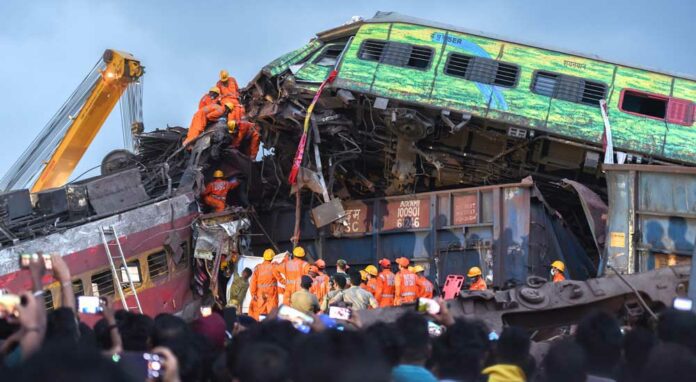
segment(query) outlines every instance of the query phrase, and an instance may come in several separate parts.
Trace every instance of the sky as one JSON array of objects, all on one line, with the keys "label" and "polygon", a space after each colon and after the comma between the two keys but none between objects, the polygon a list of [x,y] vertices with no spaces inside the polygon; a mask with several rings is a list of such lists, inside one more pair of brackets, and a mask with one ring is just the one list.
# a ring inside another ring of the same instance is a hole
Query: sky
[{"label": "sky", "polygon": [[[146,130],[178,125],[187,127],[201,97],[216,81],[219,70],[225,67],[244,87],[271,60],[308,42],[316,33],[342,24],[353,16],[372,17],[376,11],[393,11],[527,42],[595,55],[612,60],[696,76],[696,51],[694,47],[696,2],[691,0],[602,0],[562,1],[523,0],[384,1],[342,0],[285,1],[281,0],[248,1],[120,0],[0,0],[0,123],[4,146],[0,152],[0,175],[4,174],[83,79],[107,48],[128,51],[137,57],[146,68],[144,79],[144,121]],[[115,108],[75,171],[75,176],[100,163],[104,155],[123,146],[119,111]]]}]

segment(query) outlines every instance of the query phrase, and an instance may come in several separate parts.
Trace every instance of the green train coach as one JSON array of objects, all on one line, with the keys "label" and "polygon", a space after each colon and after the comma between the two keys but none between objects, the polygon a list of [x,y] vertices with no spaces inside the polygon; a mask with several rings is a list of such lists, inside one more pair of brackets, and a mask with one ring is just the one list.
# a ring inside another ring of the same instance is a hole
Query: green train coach
[{"label": "green train coach", "polygon": [[[696,132],[694,128],[696,85],[695,79],[607,61],[600,58],[531,45],[388,12],[378,12],[373,18],[350,23],[322,32],[307,45],[281,57],[266,65],[245,91],[246,111],[263,127],[265,145],[296,145],[299,135],[298,120],[319,85],[335,68],[338,74],[320,101],[315,122],[322,137],[330,139],[321,155],[352,161],[358,174],[346,166],[331,166],[329,177],[338,181],[358,178],[364,181],[343,182],[347,188],[358,193],[371,185],[383,186],[387,195],[465,184],[486,184],[536,173],[553,177],[600,177],[605,126],[599,104],[604,98],[618,161],[636,163],[669,163],[691,165],[696,164]],[[349,127],[338,139],[329,125]],[[358,147],[350,158],[345,152],[355,143]],[[278,135],[290,132],[292,139],[278,139]]]}]

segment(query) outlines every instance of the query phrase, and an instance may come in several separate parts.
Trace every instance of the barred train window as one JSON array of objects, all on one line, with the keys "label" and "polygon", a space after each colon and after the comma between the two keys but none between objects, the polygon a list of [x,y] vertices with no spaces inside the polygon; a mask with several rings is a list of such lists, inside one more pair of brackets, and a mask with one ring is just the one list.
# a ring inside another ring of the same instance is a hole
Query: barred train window
[{"label": "barred train window", "polygon": [[548,72],[540,71],[534,74],[531,88],[532,92],[537,94],[567,101],[577,103],[593,106],[599,106],[599,100],[604,99],[606,92],[606,85],[600,82],[592,81],[577,77]]},{"label": "barred train window", "polygon": [[419,46],[398,42],[375,40],[365,40],[361,45],[358,53],[358,57],[363,60],[374,61],[395,66],[419,69],[427,69],[432,61],[433,53],[433,49],[429,47]]},{"label": "barred train window", "polygon": [[471,81],[505,87],[514,87],[517,82],[519,71],[519,67],[513,64],[506,63],[487,58],[481,57],[470,56],[457,53],[450,53],[444,69],[446,74],[467,79]]},{"label": "barred train window", "polygon": [[154,253],[148,256],[147,260],[148,264],[150,278],[153,279],[157,277],[162,275],[166,275],[168,271],[167,256],[165,250],[160,252]]}]

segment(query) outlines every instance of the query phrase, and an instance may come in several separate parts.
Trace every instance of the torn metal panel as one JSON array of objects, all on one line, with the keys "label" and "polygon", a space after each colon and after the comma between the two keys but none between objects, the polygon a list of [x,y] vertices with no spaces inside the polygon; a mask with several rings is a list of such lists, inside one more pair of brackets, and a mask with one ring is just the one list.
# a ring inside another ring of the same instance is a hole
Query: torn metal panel
[{"label": "torn metal panel", "polygon": [[605,246],[606,228],[606,221],[608,210],[608,206],[597,194],[581,183],[567,179],[563,179],[562,182],[573,189],[577,194],[579,198],[588,223],[597,247],[598,251],[602,252]]},{"label": "torn metal panel", "polygon": [[101,178],[83,183],[87,188],[90,204],[97,214],[101,215],[111,213],[135,206],[150,199],[143,186],[139,169],[134,168],[105,176]]}]

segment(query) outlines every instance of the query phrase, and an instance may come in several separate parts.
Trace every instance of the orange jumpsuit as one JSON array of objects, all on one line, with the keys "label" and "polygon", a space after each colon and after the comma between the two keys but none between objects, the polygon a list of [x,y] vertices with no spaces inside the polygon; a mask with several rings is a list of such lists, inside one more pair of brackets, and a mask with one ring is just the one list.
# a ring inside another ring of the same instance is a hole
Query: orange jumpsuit
[{"label": "orange jumpsuit", "polygon": [[395,290],[394,283],[395,285],[395,276],[393,272],[389,269],[383,269],[381,273],[378,276],[378,283],[376,292],[375,297],[378,302],[380,307],[386,307],[394,305]]},{"label": "orange jumpsuit", "polygon": [[198,103],[198,108],[201,109],[207,106],[218,102],[218,97],[213,98],[209,95],[211,94],[205,94]]},{"label": "orange jumpsuit", "polygon": [[228,192],[240,184],[236,181],[229,181],[222,179],[215,179],[207,185],[203,193],[202,194],[204,202],[209,206],[213,208],[215,212],[223,211],[226,207],[226,197]]},{"label": "orange jumpsuit", "polygon": [[416,301],[418,292],[417,277],[415,274],[407,269],[402,269],[395,275],[395,296],[394,305],[396,306]]},{"label": "orange jumpsuit", "polygon": [[283,303],[289,305],[292,294],[300,289],[301,279],[303,275],[308,275],[310,265],[304,260],[293,258],[276,267],[276,273],[283,273],[285,286],[283,293],[284,296]]},{"label": "orange jumpsuit", "polygon": [[254,124],[246,121],[239,121],[233,133],[232,147],[236,148],[253,159],[255,159],[259,149],[260,143],[260,136]]},{"label": "orange jumpsuit", "polygon": [[369,292],[374,296],[376,295],[378,287],[378,279],[376,278],[371,278],[367,281],[365,289]]},{"label": "orange jumpsuit", "polygon": [[260,315],[268,315],[272,309],[278,306],[278,301],[277,280],[274,273],[274,265],[269,261],[265,261],[257,265],[254,269],[249,288],[252,298],[249,315],[258,320]]},{"label": "orange jumpsuit", "polygon": [[433,298],[433,294],[434,288],[433,284],[424,276],[419,276],[417,280],[418,290],[418,298]]},{"label": "orange jumpsuit", "polygon": [[200,135],[205,129],[209,121],[214,121],[222,117],[226,108],[216,103],[212,103],[199,109],[193,116],[186,138],[183,143],[185,145]]},{"label": "orange jumpsuit", "polygon": [[218,81],[216,85],[220,90],[220,97],[232,97],[235,99],[239,99],[239,92],[238,85],[236,79],[232,77],[228,77],[228,79],[226,82]]},{"label": "orange jumpsuit", "polygon": [[313,280],[312,288],[310,288],[310,292],[315,295],[320,303],[324,297],[328,294],[329,288],[329,277],[323,273],[319,273]]},{"label": "orange jumpsuit", "polygon": [[557,270],[553,276],[553,280],[552,280],[554,283],[566,280],[566,279],[563,273]]},{"label": "orange jumpsuit", "polygon": [[484,278],[479,276],[471,285],[469,289],[469,290],[474,291],[480,291],[487,290],[487,286],[484,279],[482,279]]}]

